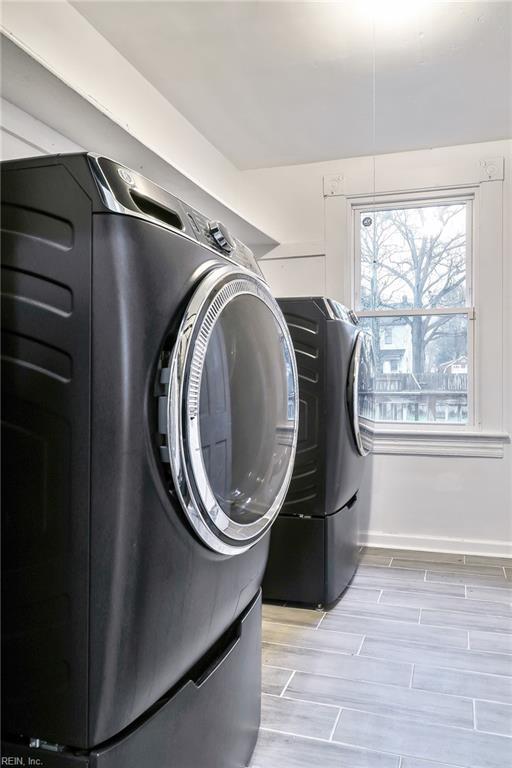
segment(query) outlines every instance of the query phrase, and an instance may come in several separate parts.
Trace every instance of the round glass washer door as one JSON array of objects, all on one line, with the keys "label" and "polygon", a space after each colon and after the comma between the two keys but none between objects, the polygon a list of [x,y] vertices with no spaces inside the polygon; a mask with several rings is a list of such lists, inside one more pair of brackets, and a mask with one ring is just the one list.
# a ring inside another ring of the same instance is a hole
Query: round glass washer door
[{"label": "round glass washer door", "polygon": [[297,440],[298,416],[298,390],[296,364],[292,344],[284,317],[264,282],[258,276],[221,266],[209,273],[196,290],[185,312],[171,359],[167,412],[167,433],[170,463],[174,484],[189,522],[203,542],[216,552],[227,554],[241,553],[258,541],[268,530],[282,506],[292,474]]},{"label": "round glass washer door", "polygon": [[374,420],[373,407],[373,384],[375,376],[375,362],[371,335],[365,331],[360,331],[357,335],[349,371],[348,392],[349,409],[351,416],[353,432],[358,452],[363,456],[369,455],[371,445],[363,419]]}]

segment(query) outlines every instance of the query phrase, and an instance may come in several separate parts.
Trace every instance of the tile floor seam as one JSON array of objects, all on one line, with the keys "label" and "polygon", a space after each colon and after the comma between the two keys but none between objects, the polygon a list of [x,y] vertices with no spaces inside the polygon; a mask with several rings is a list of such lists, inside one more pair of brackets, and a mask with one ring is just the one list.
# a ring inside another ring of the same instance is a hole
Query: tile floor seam
[{"label": "tile floor seam", "polygon": [[367,753],[376,754],[389,755],[399,760],[400,756],[395,752],[384,751],[371,748],[346,742],[334,740],[331,742],[325,739],[318,737],[306,735],[298,734],[288,731],[284,731],[272,728],[261,726],[260,730],[295,737],[312,741],[348,747],[350,749]]},{"label": "tile floor seam", "polygon": [[[512,670],[510,675],[505,675],[497,673],[485,672],[457,667],[449,666],[445,664],[435,663],[430,663],[423,661],[418,662],[393,662],[403,664],[410,663],[414,666],[431,667],[441,670],[448,670],[470,675],[483,675],[505,679],[511,679],[512,684]],[[368,659],[373,659],[377,661],[390,661],[382,656],[374,656],[367,654],[361,654],[359,658]],[[444,694],[447,695],[457,695],[455,694]],[[400,688],[405,686],[396,686]]]},{"label": "tile floor seam", "polygon": [[[367,633],[367,637],[376,639],[397,640],[397,637],[390,637],[385,634],[384,635],[377,633]],[[447,645],[443,644],[441,647],[446,650],[458,651],[462,650],[466,651],[468,649],[459,645]],[[334,634],[348,634],[342,630],[332,628],[323,626],[324,631],[333,633]],[[417,641],[407,638],[407,641],[415,645],[427,645],[432,644],[427,642],[419,640]],[[405,624],[416,627],[418,625],[411,622],[400,622],[395,620],[394,624]],[[454,630],[462,633],[469,630],[447,627],[444,629]],[[427,625],[421,624],[423,628],[429,629],[429,628],[438,630],[440,627],[430,627]],[[355,635],[362,633],[351,633]],[[496,632],[495,634],[504,634]],[[354,618],[362,618],[360,617],[351,617]]]},{"label": "tile floor seam", "polygon": [[476,714],[475,699],[474,696],[472,700],[473,718],[473,729],[476,730]]},{"label": "tile floor seam", "polygon": [[[497,603],[509,606],[512,606],[512,598],[510,601],[506,601],[490,600],[483,598],[474,598],[470,596],[467,599],[469,604],[474,601],[477,602],[489,602],[493,604]],[[450,596],[445,596],[448,597]]]},{"label": "tile floor seam", "polygon": [[293,678],[295,674],[296,670],[293,670],[289,678],[281,692],[279,696],[281,699],[284,695],[284,694],[289,686],[289,685]]},{"label": "tile floor seam", "polygon": [[327,612],[323,612],[323,613],[318,623],[314,628],[315,631],[319,629],[320,626],[325,618],[327,614]]},{"label": "tile floor seam", "polygon": [[[475,608],[471,609],[471,605],[472,599],[467,599],[468,606],[467,610],[455,607],[437,607],[423,606],[420,610],[431,610],[446,613],[468,614],[488,617],[489,619],[498,618],[506,619],[509,618],[512,620],[512,612],[506,615],[502,613],[492,614],[494,613],[485,613],[483,614]],[[495,605],[494,601],[482,601],[490,604],[491,605]],[[383,603],[383,605],[395,605],[392,603]],[[498,605],[507,605],[507,603],[496,603]],[[408,606],[395,606],[398,607],[410,607]],[[482,630],[486,632],[490,630]],[[507,634],[506,630],[504,633]]]},{"label": "tile floor seam", "polygon": [[[442,587],[449,589],[455,587],[459,587],[464,590],[467,586],[471,589],[486,589],[499,590],[503,596],[510,595],[512,600],[512,582],[502,582],[483,583],[461,582],[463,583],[431,579],[417,579],[410,581],[404,578],[408,585],[404,590],[394,585],[401,585],[402,579],[396,579],[386,580],[384,589],[394,589],[398,591],[414,591],[414,585],[432,585],[432,590],[430,591],[423,589],[418,591],[434,595],[438,594],[443,595],[442,590],[435,589]],[[372,575],[367,575],[363,573],[359,576],[365,580],[365,584],[358,583],[354,585],[355,588],[376,589],[382,584],[382,580]],[[458,597],[463,597],[463,594],[455,595],[448,595],[445,596]]]},{"label": "tile floor seam", "polygon": [[[311,630],[313,631],[319,627],[314,627],[310,625],[305,625],[291,624],[281,621],[277,621],[264,617],[263,616],[263,620],[271,624],[276,624],[280,626],[284,626],[289,627],[293,629],[307,630]],[[347,632],[343,632],[341,629],[338,633],[343,634],[350,635],[359,637],[362,633]]]},{"label": "tile floor seam", "polygon": [[486,703],[500,705],[500,706],[512,708],[512,703],[502,702],[504,701],[499,701],[494,699],[490,699],[479,696],[480,697],[475,697],[475,703],[481,702]]},{"label": "tile floor seam", "polygon": [[[371,680],[354,680],[344,677],[335,677],[334,680],[339,680],[350,683],[364,683],[368,685],[375,685],[396,688],[406,691],[412,690],[416,693],[420,693],[430,694],[437,697],[446,696],[451,699],[458,699],[467,704],[475,699],[470,696],[461,696],[455,693],[447,693],[444,691],[432,691],[421,688],[410,688],[404,685],[395,685],[392,683],[376,683]],[[343,704],[330,704],[323,702],[310,699],[303,699],[296,696],[282,696],[275,693],[265,693],[265,696],[273,696],[279,698],[283,698],[289,701],[302,701],[309,704],[319,704],[323,706],[334,707],[342,706],[342,709],[352,709],[348,706]],[[501,701],[497,701],[479,698],[475,701],[483,701],[488,704],[501,704],[504,706],[510,706]],[[297,668],[296,673],[300,675],[318,675],[318,672],[302,672]],[[325,677],[332,679],[331,675],[319,675],[319,677]],[[380,717],[393,717],[393,715],[380,715]],[[464,726],[452,726],[452,728],[461,728]]]},{"label": "tile floor seam", "polygon": [[[376,685],[390,687],[396,689],[408,690],[408,685],[402,685],[394,683],[388,683],[362,678],[355,678],[343,677],[326,673],[318,672],[319,671],[312,672],[298,669],[294,670],[288,667],[277,667],[292,672],[300,674],[312,675],[310,674],[337,680],[344,680],[348,682],[359,682]],[[471,698],[469,697],[458,696],[455,694],[450,694],[442,692],[432,692],[441,696],[448,696],[456,698]],[[360,657],[363,658],[373,658],[371,657]],[[414,689],[420,691],[423,689]]]},{"label": "tile floor seam", "polygon": [[[495,582],[490,583],[490,584],[486,582],[478,584],[471,581],[460,583],[460,586],[465,586],[477,588],[484,588],[501,589],[507,592],[512,592],[512,590],[509,586],[510,582],[501,581],[497,583]],[[433,578],[429,579],[425,578],[425,582],[428,584],[457,584],[457,582],[437,581]],[[437,572],[431,572],[432,576]]]},{"label": "tile floor seam", "polygon": [[271,668],[272,669],[277,669],[285,671],[289,671],[287,668],[281,667],[275,665],[269,664],[262,662],[262,666]]},{"label": "tile floor seam", "polygon": [[281,694],[280,695],[269,693],[262,693],[262,696],[279,699],[288,702],[295,702],[307,704],[334,709],[339,709],[343,708],[343,705],[337,704],[333,704],[325,702],[321,702],[310,699],[304,698],[285,696]]},{"label": "tile floor seam", "polygon": [[[482,602],[501,605],[512,605],[512,601],[501,601],[482,598],[474,598],[470,596],[460,595],[444,594],[441,592],[428,592],[424,590],[414,590],[414,588],[400,588],[400,582],[397,582],[397,586],[391,583],[387,584],[381,590],[381,592],[396,592],[407,595],[412,594],[417,595],[419,598],[424,596],[433,598],[437,597],[441,597],[445,599],[462,600],[467,599],[469,605],[473,602]],[[373,605],[378,604],[378,600],[377,603],[368,602],[368,605]],[[464,587],[464,589],[468,589],[466,585],[459,585]],[[366,604],[365,601],[359,601],[361,602]]]},{"label": "tile floor seam", "polygon": [[[298,734],[292,731],[281,730],[274,728],[270,728],[264,725],[260,726],[260,730],[301,738],[324,743],[331,743],[326,739],[320,737],[308,735]],[[369,751],[374,751],[372,750],[366,750]]]},{"label": "tile floor seam", "polygon": [[[343,706],[342,709],[348,712],[356,712],[362,715],[371,715],[378,718],[384,718],[398,722],[408,724],[420,725],[423,724],[433,727],[439,727],[453,731],[462,731],[466,734],[486,735],[485,732],[476,731],[471,727],[467,727],[456,725],[449,725],[449,724],[424,720],[411,720],[406,717],[391,715],[376,714],[376,713],[354,707]],[[501,737],[503,734],[496,734]],[[424,712],[420,714],[424,716]]]},{"label": "tile floor seam", "polygon": [[[499,629],[490,629],[480,630],[477,628],[473,630],[463,628],[457,625],[428,623],[422,622],[421,627],[428,627],[440,629],[460,629],[464,631],[484,631],[493,634],[512,635],[512,626],[510,630],[501,628]],[[432,609],[424,608],[420,611],[433,610],[443,612],[442,609]],[[463,615],[468,612],[457,612]],[[398,621],[394,619],[390,619],[388,620]],[[496,618],[502,618],[501,616]],[[449,613],[453,611],[448,611]]]},{"label": "tile floor seam", "polygon": [[[425,629],[444,629],[455,630],[461,634],[465,632],[483,632],[494,635],[503,635],[508,638],[510,632],[506,632],[500,631],[492,632],[482,629],[465,629],[461,627],[440,627],[429,624],[420,624]],[[366,632],[366,637],[372,638],[376,640],[399,640],[403,642],[402,638],[389,637],[378,632]],[[361,636],[362,632],[347,632],[341,629],[332,629],[329,627],[323,627],[325,632],[332,632],[339,635],[348,635]],[[453,651],[467,651],[466,646],[452,645],[443,645],[442,649]],[[433,640],[429,643],[421,640],[412,640],[406,637],[406,641],[412,645],[432,645]],[[511,656],[512,652],[479,650],[478,648],[468,649],[480,653],[505,653],[506,656]],[[405,624],[415,626],[419,626],[411,621],[401,621],[398,619],[383,619],[383,621],[392,621],[396,624]],[[371,618],[366,616],[354,616],[349,613],[338,614],[338,616],[349,616],[354,619]],[[306,630],[306,627],[301,628]]]},{"label": "tile floor seam", "polygon": [[[471,606],[471,602],[484,602],[490,605],[503,606],[509,606],[507,602],[487,600],[482,600],[478,598],[469,598],[446,595],[436,593],[428,596],[433,597],[440,597],[446,600],[466,600],[468,608],[448,607],[450,608],[441,607],[421,606],[425,610],[436,610],[445,612],[464,613],[468,613],[481,615],[481,612],[476,608]],[[512,618],[512,609],[508,615],[502,613],[492,614],[483,614],[486,616],[498,618]],[[400,592],[400,594],[411,594],[412,590],[404,590],[385,588],[381,592]],[[383,605],[399,607],[415,607],[407,605],[405,606],[400,603],[395,603],[390,600],[379,604]],[[361,605],[378,605],[379,601],[373,603],[361,601]],[[413,593],[419,597],[425,596],[423,592]]]},{"label": "tile floor seam", "polygon": [[512,746],[512,735],[510,734],[506,734],[497,732],[489,731],[484,731],[480,729],[476,729],[474,733],[485,735],[493,736],[497,736],[501,738],[504,738],[511,739],[511,748]]},{"label": "tile floor seam", "polygon": [[[352,652],[348,651],[343,651],[319,648],[318,647],[298,645],[291,642],[278,642],[264,639],[262,642],[271,645],[275,645],[281,647],[286,647],[297,648],[303,650],[350,657],[353,657],[357,655]],[[393,662],[396,663],[403,663],[401,662]]]},{"label": "tile floor seam", "polygon": [[[442,645],[441,650],[456,652],[459,651],[470,651],[480,654],[488,654],[510,656],[512,662],[512,652],[500,651],[501,650],[493,651],[489,650],[455,646],[449,645],[450,646]],[[397,640],[403,643],[403,639],[390,637],[376,633],[370,633],[366,632],[365,638],[378,641],[383,640],[391,642]],[[439,650],[439,646],[434,646],[430,643],[419,640],[414,640],[407,638],[406,642],[413,646],[432,648]],[[324,631],[336,634],[350,634],[339,630],[331,629],[324,626]],[[509,633],[495,632],[491,634],[508,636]],[[483,630],[460,630],[461,632],[466,631],[469,636],[472,631],[485,631]],[[350,633],[356,636],[360,637],[362,633]],[[350,652],[335,651],[345,655]],[[420,626],[428,628],[430,625],[423,624]],[[437,630],[440,627],[432,627]],[[331,652],[327,650],[324,652]]]},{"label": "tile floor seam", "polygon": [[362,639],[357,652],[355,655],[360,656],[360,653],[362,649],[364,642],[366,638],[366,635],[363,635]]},{"label": "tile floor seam", "polygon": [[[466,696],[458,694],[448,693],[444,691],[433,691],[408,685],[402,685],[359,678],[355,679],[318,672],[313,672],[301,670],[293,670],[279,667],[288,671],[293,671],[294,675],[311,675],[331,679],[353,683],[361,682],[366,684],[379,686],[406,691],[409,690],[419,693],[431,694],[437,697],[447,697],[468,702],[472,700],[472,696]],[[506,704],[506,702],[478,697],[477,700],[495,704]],[[411,677],[413,682],[415,664],[412,664]],[[278,697],[290,698],[284,696],[285,690]],[[277,694],[266,693],[266,695],[277,696]],[[372,657],[362,657],[366,659]],[[314,704],[320,702],[310,702]]]},{"label": "tile floor seam", "polygon": [[329,737],[329,741],[332,742],[335,731],[338,724],[340,720],[342,712],[342,708],[341,706],[338,708],[338,712]]},{"label": "tile floor seam", "polygon": [[409,683],[409,689],[413,690],[413,682],[415,666],[415,663],[412,663],[411,674],[411,675]]},{"label": "tile floor seam", "polygon": [[[394,568],[406,571],[415,571],[424,569],[431,572],[452,573],[459,573],[473,576],[477,575],[482,576],[495,576],[498,572],[507,567],[501,564],[470,564],[434,561],[418,561],[417,565],[409,558],[395,558],[398,562],[394,564]],[[368,565],[379,567],[378,563],[368,563]],[[503,576],[506,578],[506,571]],[[420,564],[423,568],[419,568]]]},{"label": "tile floor seam", "polygon": [[[493,650],[481,649],[469,647],[469,650],[478,653],[498,654],[512,657],[512,651],[507,651]],[[486,631],[484,630],[468,630],[469,636],[472,631]],[[497,632],[493,634],[504,634]],[[470,640],[471,642],[471,637]]]},{"label": "tile floor seam", "polygon": [[[398,619],[384,615],[380,616],[378,614],[371,616],[364,616],[357,613],[357,609],[351,607],[345,610],[330,614],[328,618],[349,617],[362,619],[375,620],[373,619],[393,622],[396,624],[402,624],[416,626],[420,624],[419,619],[414,621],[412,620]],[[452,627],[442,626],[441,629],[453,629],[460,630],[460,627]],[[427,627],[431,626],[439,628],[437,625],[429,625],[421,624],[422,627]],[[424,608],[419,608],[418,611],[429,610]],[[343,633],[343,630],[328,630],[331,631],[337,631]],[[499,633],[504,634],[509,634],[500,630]]]}]

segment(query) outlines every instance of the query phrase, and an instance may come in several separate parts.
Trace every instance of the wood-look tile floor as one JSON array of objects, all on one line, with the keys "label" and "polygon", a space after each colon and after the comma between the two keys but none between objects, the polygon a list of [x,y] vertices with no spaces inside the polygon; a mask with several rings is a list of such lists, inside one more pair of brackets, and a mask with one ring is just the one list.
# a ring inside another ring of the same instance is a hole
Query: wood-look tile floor
[{"label": "wood-look tile floor", "polygon": [[263,610],[263,685],[262,726],[251,768],[512,768],[512,571],[509,559],[368,548],[361,552],[361,563],[351,585],[337,605],[328,612],[265,604]]}]

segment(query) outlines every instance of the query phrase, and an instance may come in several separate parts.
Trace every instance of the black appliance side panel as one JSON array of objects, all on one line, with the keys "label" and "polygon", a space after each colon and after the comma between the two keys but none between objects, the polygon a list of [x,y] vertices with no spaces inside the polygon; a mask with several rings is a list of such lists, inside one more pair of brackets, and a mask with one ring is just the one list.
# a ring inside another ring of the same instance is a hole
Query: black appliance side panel
[{"label": "black appliance side panel", "polygon": [[176,496],[168,491],[157,449],[157,402],[155,386],[159,355],[166,336],[175,334],[190,296],[207,269],[226,262],[194,242],[140,219],[110,214],[94,214],[93,299],[93,359],[91,557],[90,746],[109,740],[155,704],[210,648],[254,597],[260,587],[268,551],[268,536],[244,554],[229,557],[216,554],[197,539],[187,522]]},{"label": "black appliance side panel", "polygon": [[325,468],[326,480],[326,513],[330,514],[346,505],[359,490],[362,476],[364,459],[359,452],[355,442],[352,423],[352,415],[349,410],[348,395],[348,377],[356,339],[360,329],[350,323],[338,320],[331,320],[326,323],[326,377],[325,404],[328,426],[326,433],[326,464]]},{"label": "black appliance side panel", "polygon": [[359,557],[358,534],[359,503],[358,498],[354,497],[351,502],[336,513],[326,518],[325,523],[325,605],[328,606],[337,601],[348,585],[356,570]]},{"label": "black appliance side panel", "polygon": [[23,733],[50,741],[79,745],[86,743],[88,672],[89,457],[91,229],[91,201],[58,158],[9,163],[2,165],[2,453],[3,464],[2,535],[2,616],[3,730],[6,735]]},{"label": "black appliance side panel", "polygon": [[294,347],[296,357],[299,383],[299,421],[298,442],[293,474],[288,492],[281,511],[283,515],[321,516],[325,514],[325,443],[326,427],[325,372],[326,317],[322,299],[306,298],[278,299],[288,325]]},{"label": "black appliance side panel", "polygon": [[301,518],[297,516],[279,515],[271,530],[269,559],[262,586],[264,599],[300,603],[311,605],[323,605],[325,601],[325,518],[319,517]]}]

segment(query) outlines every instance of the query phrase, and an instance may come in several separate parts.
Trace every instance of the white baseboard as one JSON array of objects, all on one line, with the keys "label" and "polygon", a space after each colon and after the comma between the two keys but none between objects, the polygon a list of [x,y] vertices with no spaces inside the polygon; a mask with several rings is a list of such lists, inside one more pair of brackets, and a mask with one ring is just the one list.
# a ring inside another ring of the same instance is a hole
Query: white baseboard
[{"label": "white baseboard", "polygon": [[398,549],[408,549],[422,551],[440,552],[503,557],[510,557],[512,562],[512,542],[493,540],[481,540],[458,538],[446,538],[389,533],[373,531],[369,531],[360,534],[360,541],[361,545]]}]

